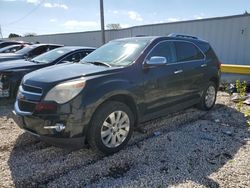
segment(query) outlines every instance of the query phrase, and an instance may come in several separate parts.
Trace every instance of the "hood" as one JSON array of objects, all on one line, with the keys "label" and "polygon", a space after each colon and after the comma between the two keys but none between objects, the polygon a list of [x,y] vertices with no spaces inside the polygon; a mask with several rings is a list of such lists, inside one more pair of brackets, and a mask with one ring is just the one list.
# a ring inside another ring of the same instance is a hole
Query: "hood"
[{"label": "hood", "polygon": [[10,53],[3,53],[5,54],[0,54],[0,64],[2,62],[11,60],[24,58],[22,54]]},{"label": "hood", "polygon": [[105,73],[108,73],[113,70],[118,68],[112,68],[102,66],[98,66],[90,64],[72,63],[74,64],[64,64],[52,66],[35,71],[28,74],[23,78],[23,83],[27,84],[28,85],[34,85],[40,87],[57,84],[57,83],[72,79],[76,79],[76,78],[92,76]]},{"label": "hood", "polygon": [[2,62],[0,65],[0,72],[3,71],[9,71],[19,69],[25,69],[38,65],[34,63],[29,61],[23,60],[14,60],[12,61]]}]

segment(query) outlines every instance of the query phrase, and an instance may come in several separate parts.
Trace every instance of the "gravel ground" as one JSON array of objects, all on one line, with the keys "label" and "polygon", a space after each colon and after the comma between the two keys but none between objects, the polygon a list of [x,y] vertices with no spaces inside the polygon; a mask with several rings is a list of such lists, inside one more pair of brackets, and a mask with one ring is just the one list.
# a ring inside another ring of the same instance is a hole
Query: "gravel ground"
[{"label": "gravel ground", "polygon": [[53,147],[42,142],[18,128],[11,118],[8,118],[12,107],[11,102],[0,102],[0,187],[95,187],[206,187],[250,187],[250,136],[244,115],[235,109],[235,104],[229,101],[229,96],[225,93],[220,92],[218,95],[217,103],[213,110],[206,112],[193,108],[142,124],[134,135],[126,148],[118,153],[111,156],[100,156],[88,149],[83,149],[74,151]]}]

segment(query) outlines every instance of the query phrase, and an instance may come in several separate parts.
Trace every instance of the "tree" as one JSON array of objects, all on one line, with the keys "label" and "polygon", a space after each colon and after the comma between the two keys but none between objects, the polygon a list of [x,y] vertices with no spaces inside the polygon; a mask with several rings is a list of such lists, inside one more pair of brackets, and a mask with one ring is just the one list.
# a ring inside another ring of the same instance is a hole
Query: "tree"
[{"label": "tree", "polygon": [[10,33],[8,37],[9,38],[21,37],[22,36],[14,33]]},{"label": "tree", "polygon": [[114,23],[112,24],[107,24],[106,27],[108,29],[112,29],[117,30],[122,28],[120,24],[118,23]]},{"label": "tree", "polygon": [[29,37],[36,36],[38,34],[34,33],[26,33],[25,32],[24,37]]}]

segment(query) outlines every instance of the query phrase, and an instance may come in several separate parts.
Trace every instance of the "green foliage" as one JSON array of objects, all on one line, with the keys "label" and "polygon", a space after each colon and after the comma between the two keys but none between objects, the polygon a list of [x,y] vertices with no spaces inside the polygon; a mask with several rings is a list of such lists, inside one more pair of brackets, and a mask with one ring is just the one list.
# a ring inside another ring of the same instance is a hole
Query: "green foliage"
[{"label": "green foliage", "polygon": [[107,24],[106,27],[108,29],[112,29],[117,30],[122,28],[120,24],[118,23],[114,23],[112,24]]},{"label": "green foliage", "polygon": [[8,37],[9,38],[21,37],[22,36],[14,33],[10,33]]},{"label": "green foliage", "polygon": [[238,79],[236,82],[236,86],[237,92],[241,95],[239,96],[244,97],[246,93],[247,83],[246,81],[240,82]]},{"label": "green foliage", "polygon": [[[246,81],[240,82],[238,79],[236,82],[236,89],[240,96],[240,99],[238,103],[237,104],[237,109],[242,112],[242,108],[243,108],[244,104],[243,103],[243,99],[246,94],[247,83]],[[249,109],[245,111],[243,111],[243,113],[245,114],[245,118],[246,117],[250,116],[250,109]],[[250,129],[250,119],[248,119],[247,122],[249,126]]]},{"label": "green foliage", "polygon": [[26,33],[25,32],[24,37],[29,37],[36,36],[38,34],[34,33]]}]

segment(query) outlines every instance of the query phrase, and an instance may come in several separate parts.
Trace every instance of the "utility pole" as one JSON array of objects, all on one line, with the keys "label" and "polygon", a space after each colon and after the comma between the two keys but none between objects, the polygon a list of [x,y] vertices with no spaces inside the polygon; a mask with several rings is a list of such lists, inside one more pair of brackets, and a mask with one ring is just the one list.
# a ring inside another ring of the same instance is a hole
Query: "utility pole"
[{"label": "utility pole", "polygon": [[105,33],[104,18],[104,11],[103,4],[103,0],[100,0],[100,13],[101,27],[102,42],[104,45],[105,43]]}]

